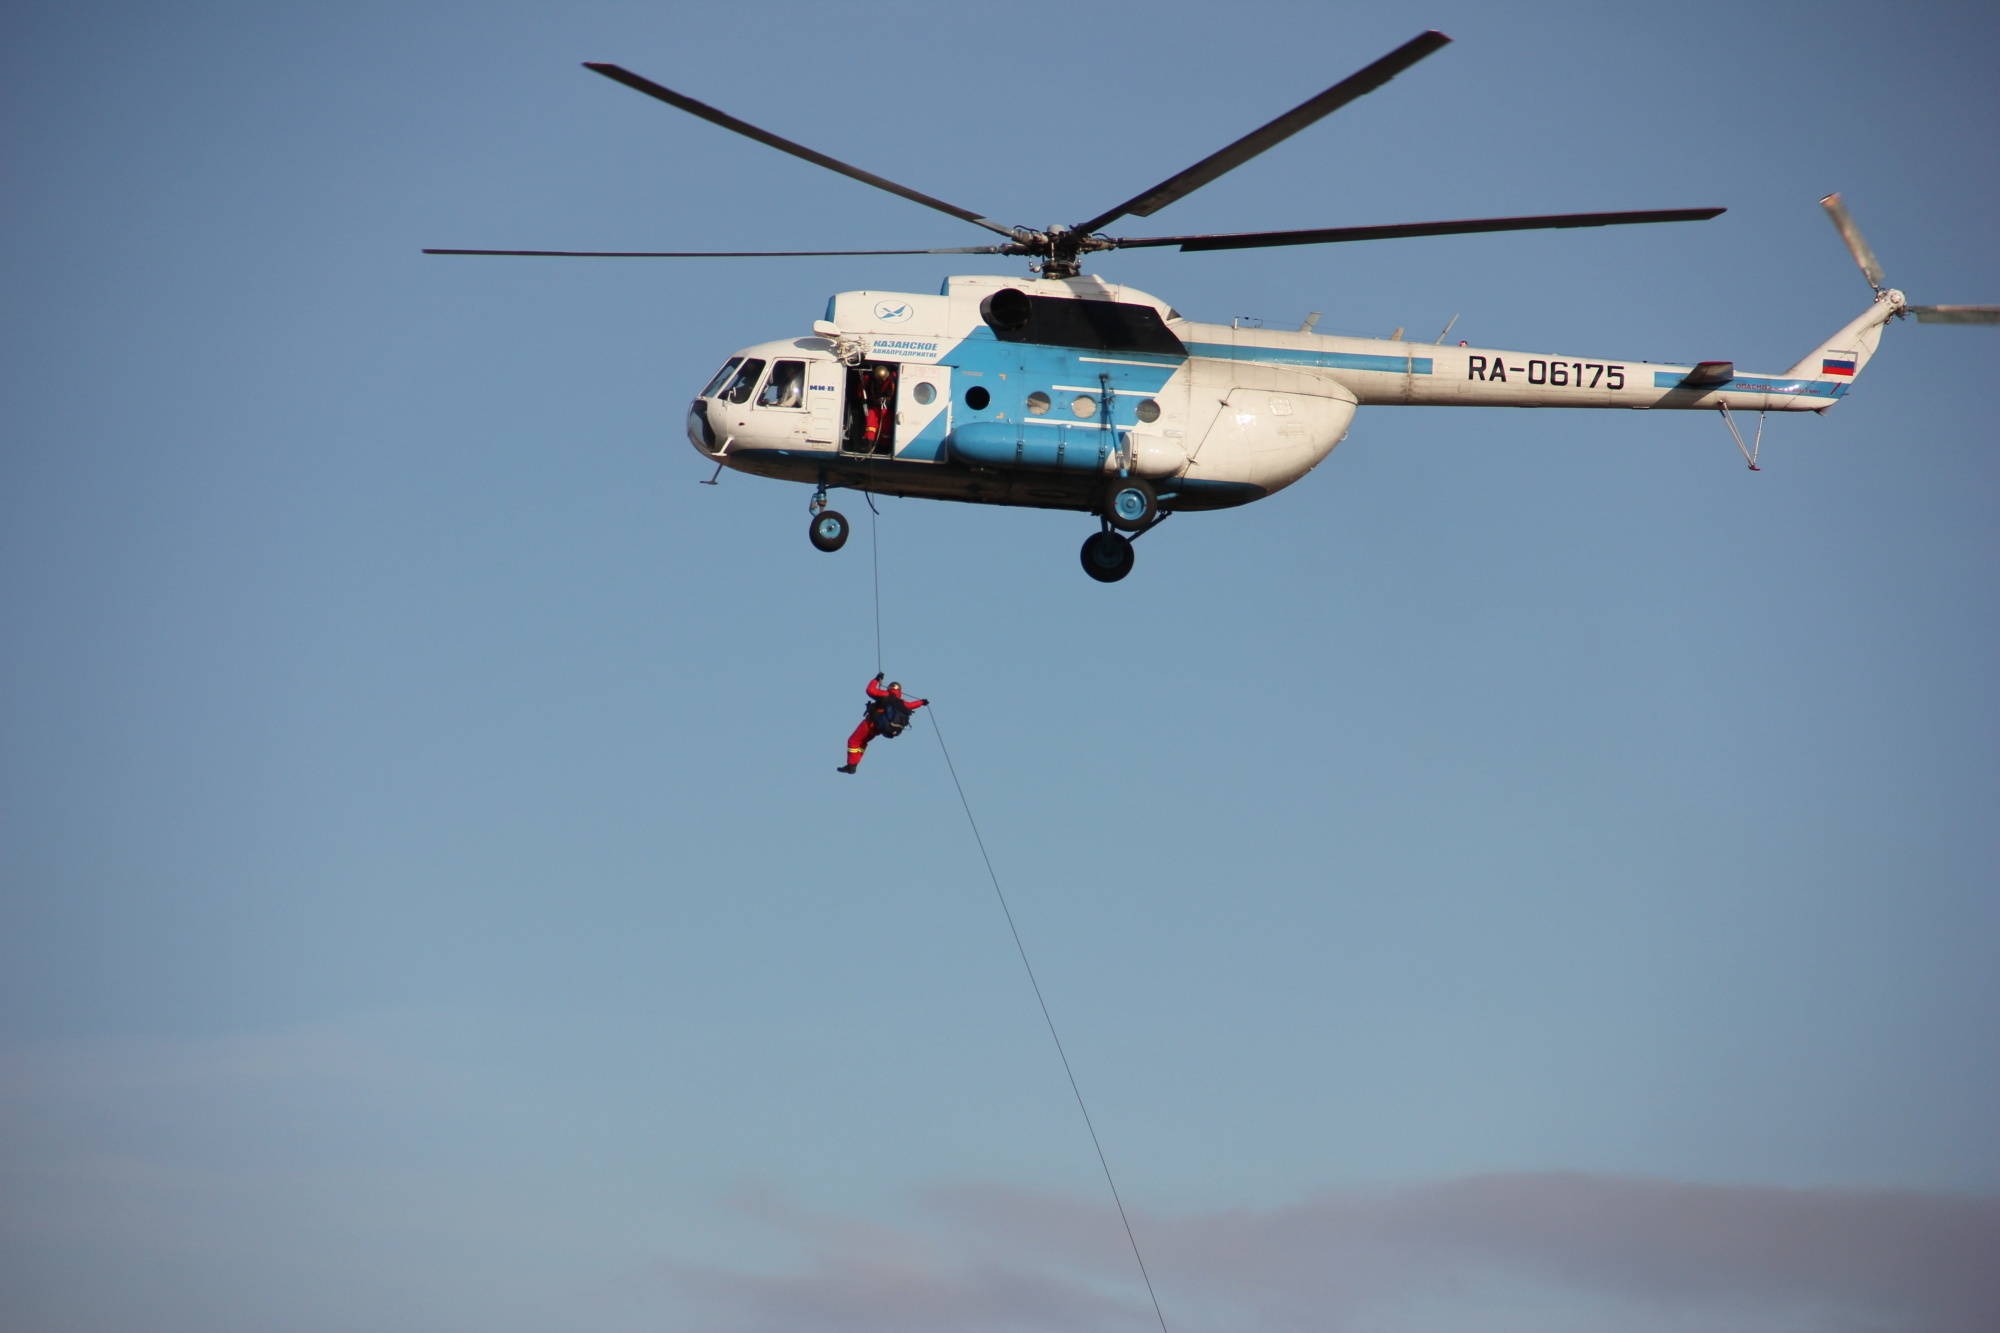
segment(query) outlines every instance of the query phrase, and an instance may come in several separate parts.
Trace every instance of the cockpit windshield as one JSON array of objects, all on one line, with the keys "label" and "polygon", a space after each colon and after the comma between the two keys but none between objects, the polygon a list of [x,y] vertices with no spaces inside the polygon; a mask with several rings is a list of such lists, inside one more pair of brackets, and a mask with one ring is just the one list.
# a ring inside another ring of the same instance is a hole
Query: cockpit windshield
[{"label": "cockpit windshield", "polygon": [[736,369],[742,363],[743,357],[732,357],[723,366],[700,393],[698,397],[709,397],[714,395],[716,391]]},{"label": "cockpit windshield", "polygon": [[753,358],[743,362],[735,375],[721,392],[720,396],[727,401],[739,404],[748,402],[767,363],[761,359]]}]

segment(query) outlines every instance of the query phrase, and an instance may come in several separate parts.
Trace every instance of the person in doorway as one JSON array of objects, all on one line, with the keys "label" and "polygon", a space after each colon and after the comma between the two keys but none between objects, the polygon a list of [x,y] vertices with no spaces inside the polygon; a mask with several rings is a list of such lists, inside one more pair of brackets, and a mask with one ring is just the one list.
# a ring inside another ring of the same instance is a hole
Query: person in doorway
[{"label": "person in doorway", "polygon": [[895,379],[890,369],[884,366],[875,366],[867,374],[864,391],[865,412],[864,431],[864,451],[871,453],[879,452],[893,404],[895,392]]},{"label": "person in doorway", "polygon": [[884,674],[879,671],[866,688],[868,699],[864,718],[847,740],[847,762],[836,770],[846,774],[854,774],[869,742],[877,736],[894,738],[906,728],[915,709],[926,706],[926,699],[907,700],[903,697],[900,682],[891,682],[885,689],[882,684]]}]

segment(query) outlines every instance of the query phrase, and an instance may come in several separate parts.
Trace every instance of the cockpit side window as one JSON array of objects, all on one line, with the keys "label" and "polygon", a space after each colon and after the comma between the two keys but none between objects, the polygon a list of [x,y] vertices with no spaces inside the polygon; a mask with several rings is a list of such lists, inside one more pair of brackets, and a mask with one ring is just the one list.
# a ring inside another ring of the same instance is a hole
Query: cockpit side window
[{"label": "cockpit side window", "polygon": [[748,402],[766,366],[765,360],[753,358],[744,362],[733,378],[721,392],[721,397],[730,402],[741,404]]},{"label": "cockpit side window", "polygon": [[743,361],[742,357],[731,357],[697,396],[705,398],[713,395]]},{"label": "cockpit side window", "polygon": [[780,360],[775,362],[769,379],[756,400],[759,407],[798,408],[802,406],[805,376],[805,362],[797,360]]}]

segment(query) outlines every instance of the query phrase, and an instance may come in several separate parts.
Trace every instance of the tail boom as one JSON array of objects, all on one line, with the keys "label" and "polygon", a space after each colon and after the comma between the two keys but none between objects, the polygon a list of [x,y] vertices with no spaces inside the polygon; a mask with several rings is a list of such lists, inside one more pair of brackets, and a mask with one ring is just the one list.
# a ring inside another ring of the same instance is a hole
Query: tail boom
[{"label": "tail boom", "polygon": [[[1486,406],[1714,410],[1723,406],[1740,411],[1822,411],[1841,398],[1875,352],[1885,322],[1904,310],[1901,292],[1884,291],[1870,307],[1783,374],[1765,375],[1737,371],[1731,362],[1707,362],[1692,366],[1536,354],[1484,348],[1394,344],[1395,356],[1360,355],[1386,346],[1378,342],[1306,335],[1283,335],[1287,340],[1326,345],[1325,372],[1347,386],[1362,405]],[[1289,353],[1282,360],[1308,364],[1319,358]],[[1235,353],[1242,360],[1264,359],[1242,349]]]}]

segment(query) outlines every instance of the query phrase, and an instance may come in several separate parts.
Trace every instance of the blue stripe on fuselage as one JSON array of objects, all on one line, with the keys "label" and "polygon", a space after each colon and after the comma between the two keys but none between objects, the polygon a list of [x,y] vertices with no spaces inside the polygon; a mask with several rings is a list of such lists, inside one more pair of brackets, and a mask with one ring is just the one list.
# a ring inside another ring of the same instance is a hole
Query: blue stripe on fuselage
[{"label": "blue stripe on fuselage", "polygon": [[1690,371],[1655,371],[1655,388],[1684,388],[1699,392],[1732,392],[1841,398],[1850,386],[1847,382],[1805,379],[1789,379],[1774,377],[1736,377],[1722,384],[1685,386],[1681,383]]}]

